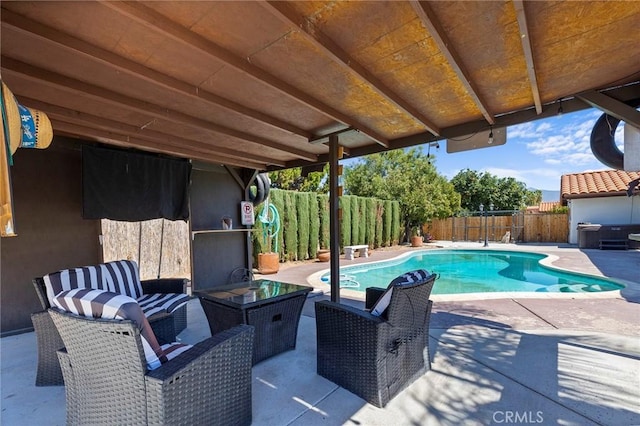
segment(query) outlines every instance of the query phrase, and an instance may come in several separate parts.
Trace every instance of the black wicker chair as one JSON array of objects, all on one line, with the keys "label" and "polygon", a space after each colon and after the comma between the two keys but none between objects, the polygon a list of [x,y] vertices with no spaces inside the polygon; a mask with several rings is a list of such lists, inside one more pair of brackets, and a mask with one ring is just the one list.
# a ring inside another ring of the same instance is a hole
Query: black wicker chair
[{"label": "black wicker chair", "polygon": [[[59,334],[50,317],[48,310],[51,306],[48,299],[44,281],[42,277],[36,277],[32,282],[43,310],[32,314],[31,318],[36,336],[38,351],[38,360],[36,380],[36,386],[61,386],[65,384],[56,351],[64,347]],[[159,342],[163,344],[172,342],[176,340],[176,336],[187,327],[187,309],[186,305],[177,309],[173,314],[159,313],[149,317],[149,322]],[[186,279],[180,278],[164,278],[141,281],[145,293],[182,293],[186,285]]]},{"label": "black wicker chair", "polygon": [[49,313],[66,347],[58,352],[65,382],[67,424],[117,425],[121,424],[158,425],[247,425],[252,421],[251,365],[253,342],[253,327],[244,325],[227,330],[201,342],[154,370],[148,371],[138,326],[133,321],[88,318],[50,308]]},{"label": "black wicker chair", "polygon": [[383,407],[397,394],[426,372],[430,367],[428,343],[428,329],[432,303],[429,298],[437,276],[423,271],[413,271],[422,273],[420,280],[410,283],[399,284],[397,278],[390,285],[393,289],[388,307],[380,316],[368,312],[386,289],[367,289],[366,311],[329,301],[320,301],[315,303],[317,335],[317,370],[318,374],[354,393],[377,407]]}]

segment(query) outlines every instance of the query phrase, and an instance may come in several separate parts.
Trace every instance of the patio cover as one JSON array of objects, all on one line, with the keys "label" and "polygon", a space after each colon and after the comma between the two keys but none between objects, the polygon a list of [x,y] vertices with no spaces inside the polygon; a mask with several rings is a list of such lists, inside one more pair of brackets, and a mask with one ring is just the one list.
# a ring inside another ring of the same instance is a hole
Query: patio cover
[{"label": "patio cover", "polygon": [[204,1],[120,2],[3,1],[1,5],[1,75],[21,104],[44,111],[51,119],[55,134],[169,154],[208,162],[263,170],[327,162],[329,151],[326,134],[342,131],[338,140],[347,155],[354,156],[468,135],[552,115],[595,105],[640,121],[616,101],[639,97],[640,2],[628,1],[532,2],[516,1],[227,2]]}]

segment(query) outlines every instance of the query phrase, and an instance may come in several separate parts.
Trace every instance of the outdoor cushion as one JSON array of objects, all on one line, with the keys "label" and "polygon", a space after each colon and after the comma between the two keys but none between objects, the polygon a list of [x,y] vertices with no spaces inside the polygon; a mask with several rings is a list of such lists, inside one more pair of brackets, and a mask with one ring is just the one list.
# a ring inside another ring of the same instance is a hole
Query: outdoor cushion
[{"label": "outdoor cushion", "polygon": [[136,300],[144,312],[145,316],[149,317],[156,313],[163,312],[172,313],[177,309],[185,305],[189,300],[189,295],[182,293],[154,293],[152,294],[145,294],[138,298]]},{"label": "outdoor cushion", "polygon": [[135,299],[141,297],[143,293],[136,262],[127,260],[119,260],[98,265],[67,269],[62,270],[43,276],[49,301],[52,306],[54,297],[63,291],[80,288],[88,288],[109,291],[131,297]]},{"label": "outdoor cushion", "polygon": [[73,289],[64,291],[54,298],[54,306],[62,310],[86,317],[113,319],[125,319],[134,321],[140,329],[141,339],[148,370],[152,370],[190,348],[192,346],[175,343],[160,346],[147,319],[138,303],[130,297],[108,291],[89,289]]},{"label": "outdoor cushion", "polygon": [[395,278],[389,285],[385,291],[371,309],[371,314],[378,316],[383,315],[390,303],[392,296],[394,287],[398,286],[411,285],[427,280],[431,275],[425,270],[420,269],[405,273]]}]

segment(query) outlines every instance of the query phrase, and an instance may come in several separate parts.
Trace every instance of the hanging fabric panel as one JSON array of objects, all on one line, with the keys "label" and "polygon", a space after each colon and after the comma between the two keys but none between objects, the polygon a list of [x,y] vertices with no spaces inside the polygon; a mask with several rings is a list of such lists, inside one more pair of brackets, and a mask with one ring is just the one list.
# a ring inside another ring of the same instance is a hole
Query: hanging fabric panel
[{"label": "hanging fabric panel", "polygon": [[107,219],[125,221],[140,221],[161,218],[172,220],[187,220],[189,215],[188,206],[188,193],[191,170],[190,160],[173,158],[129,150],[123,150],[96,146],[84,145],[82,158],[83,192],[83,218],[88,219]]}]

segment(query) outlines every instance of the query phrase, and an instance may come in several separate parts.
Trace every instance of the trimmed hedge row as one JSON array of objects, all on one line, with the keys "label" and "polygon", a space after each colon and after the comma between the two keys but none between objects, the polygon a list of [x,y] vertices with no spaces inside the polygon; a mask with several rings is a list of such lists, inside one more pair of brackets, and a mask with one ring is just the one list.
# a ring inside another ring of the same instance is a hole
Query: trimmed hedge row
[{"label": "trimmed hedge row", "polygon": [[[316,257],[318,248],[328,249],[330,237],[329,224],[329,197],[324,194],[271,189],[269,200],[278,210],[281,223],[278,239],[278,249],[281,261],[290,261],[312,259]],[[341,248],[347,245],[366,244],[371,248],[389,246],[397,244],[400,233],[399,205],[397,201],[383,200],[354,196],[341,196],[339,205],[342,210],[341,229]],[[260,220],[260,214],[267,204],[265,202],[256,209],[256,222],[253,234],[253,252],[256,262],[258,253],[268,251],[264,235],[264,225]]]}]

